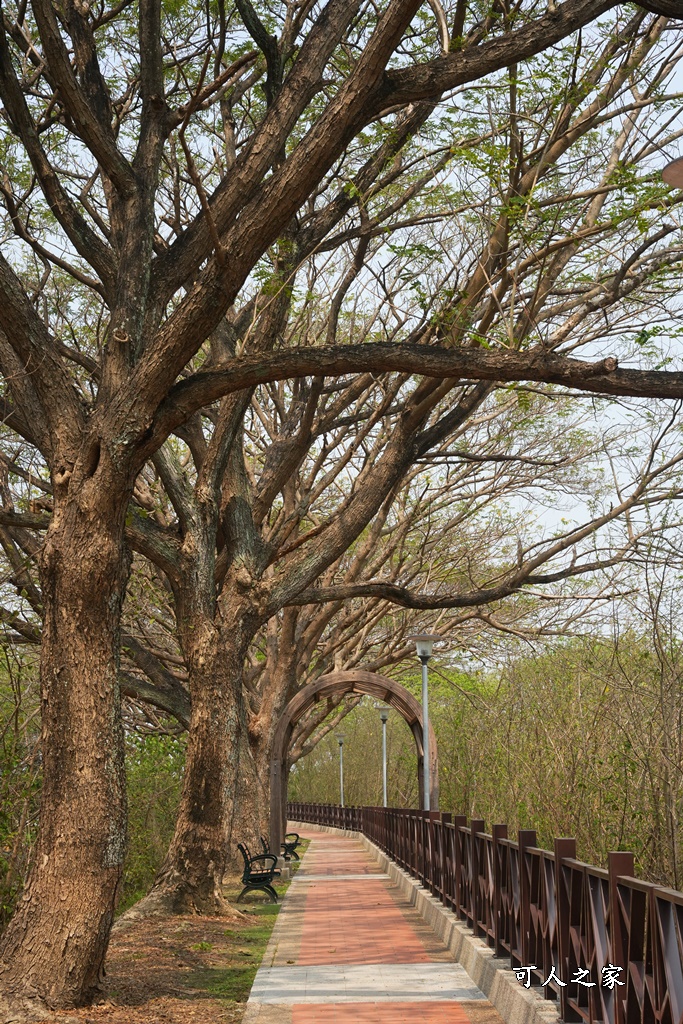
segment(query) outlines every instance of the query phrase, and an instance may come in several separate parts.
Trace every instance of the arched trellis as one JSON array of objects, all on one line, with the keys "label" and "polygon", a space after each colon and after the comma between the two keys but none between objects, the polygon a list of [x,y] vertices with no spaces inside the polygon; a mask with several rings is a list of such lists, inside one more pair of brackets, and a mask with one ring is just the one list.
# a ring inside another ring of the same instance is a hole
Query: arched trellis
[{"label": "arched trellis", "polygon": [[[421,705],[409,691],[399,683],[382,675],[360,669],[327,674],[305,687],[292,699],[283,712],[275,732],[271,763],[270,792],[270,850],[279,850],[285,827],[288,774],[288,753],[294,727],[307,711],[317,702],[328,697],[354,693],[371,695],[396,709],[409,725],[415,740],[418,760],[419,804],[423,807],[423,726]],[[430,804],[433,810],[438,809],[438,756],[435,736],[430,722],[429,740],[431,789]]]}]

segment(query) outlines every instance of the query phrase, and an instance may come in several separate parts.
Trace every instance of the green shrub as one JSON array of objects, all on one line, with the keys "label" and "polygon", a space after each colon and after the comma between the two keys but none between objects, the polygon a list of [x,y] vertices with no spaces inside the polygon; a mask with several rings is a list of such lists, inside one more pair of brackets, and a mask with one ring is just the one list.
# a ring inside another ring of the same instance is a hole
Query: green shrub
[{"label": "green shrub", "polygon": [[118,910],[123,912],[146,894],[163,860],[173,833],[182,779],[185,751],[185,737],[130,734],[127,739],[126,760],[129,820],[129,843],[124,872],[121,898]]},{"label": "green shrub", "polygon": [[17,899],[22,890],[30,864],[31,853],[37,829],[40,783],[39,730],[37,670],[30,653],[19,660],[11,649],[3,646],[0,650],[0,933],[11,916]]}]

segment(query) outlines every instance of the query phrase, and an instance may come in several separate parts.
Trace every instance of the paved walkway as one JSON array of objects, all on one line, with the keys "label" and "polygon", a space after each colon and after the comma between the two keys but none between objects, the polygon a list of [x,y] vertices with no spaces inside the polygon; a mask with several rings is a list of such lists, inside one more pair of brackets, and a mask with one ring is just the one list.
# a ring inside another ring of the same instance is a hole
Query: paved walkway
[{"label": "paved walkway", "polygon": [[283,903],[273,935],[253,986],[243,1024],[416,1024],[503,1024],[501,1017],[390,880],[357,840],[312,831],[301,833],[312,841]]}]

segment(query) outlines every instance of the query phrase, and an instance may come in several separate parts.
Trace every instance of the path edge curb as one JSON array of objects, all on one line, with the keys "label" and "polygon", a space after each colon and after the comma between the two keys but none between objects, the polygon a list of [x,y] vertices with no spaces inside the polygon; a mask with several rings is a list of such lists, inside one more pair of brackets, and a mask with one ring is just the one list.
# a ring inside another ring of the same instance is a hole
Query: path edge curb
[{"label": "path edge curb", "polygon": [[293,819],[291,824],[316,831],[331,833],[358,840],[379,863],[382,869],[399,888],[402,894],[418,912],[425,922],[446,946],[451,954],[464,968],[470,977],[495,1008],[507,1024],[556,1024],[560,1020],[556,1003],[542,997],[531,989],[527,990],[518,982],[513,971],[505,965],[507,959],[498,958],[484,941],[473,934],[472,929],[461,922],[416,880],[394,862],[370,840],[360,832],[302,822]]}]

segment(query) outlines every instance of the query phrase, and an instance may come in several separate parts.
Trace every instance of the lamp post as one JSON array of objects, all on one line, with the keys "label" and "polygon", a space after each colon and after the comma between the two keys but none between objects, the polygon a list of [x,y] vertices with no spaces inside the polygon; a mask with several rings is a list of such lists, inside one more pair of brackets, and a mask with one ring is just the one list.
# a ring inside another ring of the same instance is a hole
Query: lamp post
[{"label": "lamp post", "polygon": [[337,739],[339,746],[340,781],[340,804],[343,809],[344,806],[344,785],[343,762],[343,748],[344,734],[337,734]]},{"label": "lamp post", "polygon": [[380,717],[382,724],[382,751],[383,773],[383,807],[388,807],[387,794],[387,752],[386,731],[388,716],[387,710],[380,710]]},{"label": "lamp post", "polygon": [[435,641],[442,638],[436,634],[418,634],[407,637],[416,643],[416,651],[422,665],[422,695],[423,727],[423,800],[424,810],[430,811],[431,774],[430,769],[429,734],[428,691],[428,674],[427,663],[432,655],[433,645]]}]

